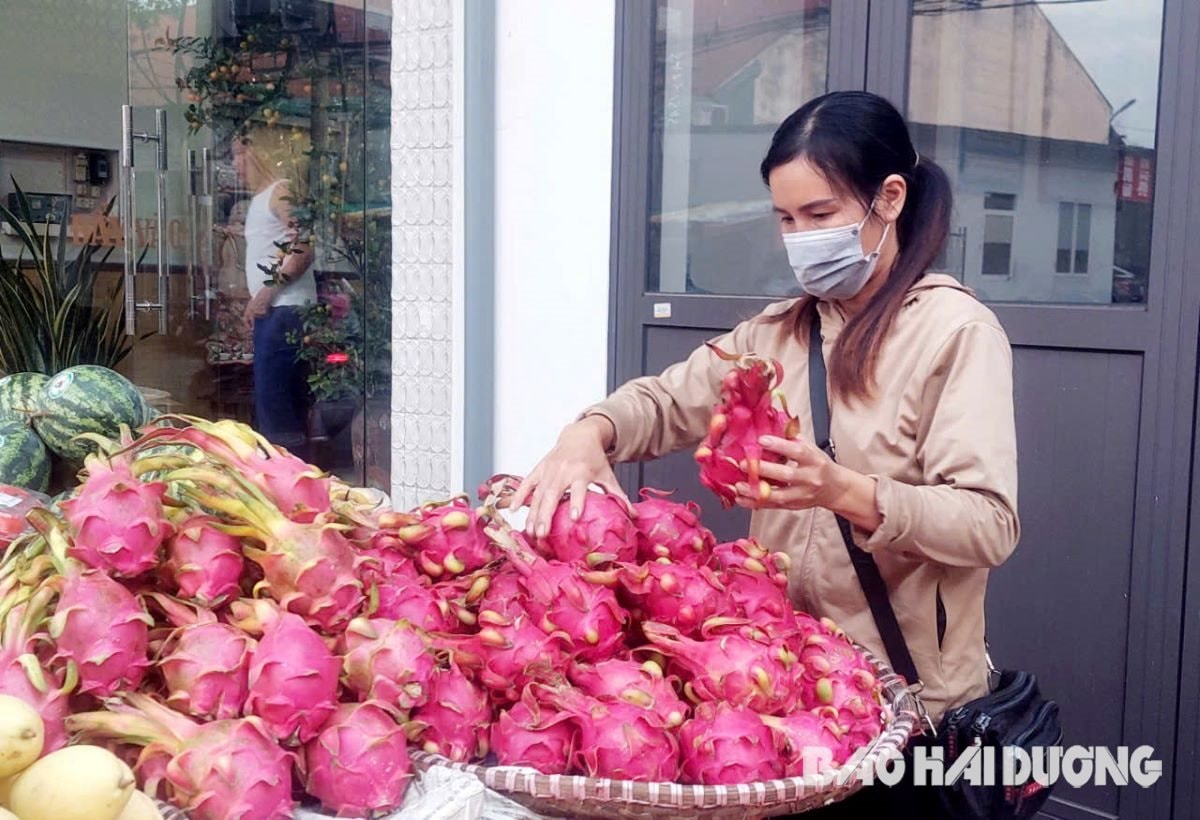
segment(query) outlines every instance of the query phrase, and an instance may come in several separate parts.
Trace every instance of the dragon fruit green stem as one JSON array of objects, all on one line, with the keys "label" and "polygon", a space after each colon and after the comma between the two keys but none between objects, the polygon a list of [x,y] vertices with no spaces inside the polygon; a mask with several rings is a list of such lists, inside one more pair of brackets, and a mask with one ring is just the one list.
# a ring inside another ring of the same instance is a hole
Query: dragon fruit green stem
[{"label": "dragon fruit green stem", "polygon": [[[47,684],[41,661],[34,654],[26,653],[17,658],[32,686],[39,692],[44,695],[49,693],[49,688]],[[68,695],[75,690],[79,680],[78,668],[74,661],[67,661],[63,686],[58,690],[58,694]]]},{"label": "dragon fruit green stem", "polygon": [[278,449],[265,438],[248,426],[234,423],[222,425],[219,421],[215,423],[202,418],[187,416],[182,416],[193,426],[206,434],[218,439],[227,445],[240,457],[249,457],[254,455],[257,448],[262,448],[270,457],[279,457],[281,454]]},{"label": "dragon fruit green stem", "polygon": [[181,740],[161,724],[144,715],[103,711],[71,714],[66,720],[68,731],[80,738],[97,739],[101,738],[119,740],[138,745],[147,745],[159,743],[174,749]]},{"label": "dragon fruit green stem", "polygon": [[58,575],[47,579],[30,598],[20,620],[18,638],[22,645],[37,632],[37,629],[45,619],[51,600],[58,594],[61,583],[62,576]]},{"label": "dragon fruit green stem", "polygon": [[240,538],[257,538],[261,536],[262,531],[257,528],[249,526],[243,526],[228,524],[217,524],[216,528],[229,535]]},{"label": "dragon fruit green stem", "polygon": [[184,488],[184,494],[195,502],[206,508],[247,523],[248,528],[241,528],[241,537],[249,537],[262,538],[264,534],[273,533],[269,510],[264,517],[262,508],[252,507],[244,496],[234,498],[204,492],[194,487]]},{"label": "dragon fruit green stem", "polygon": [[177,627],[206,623],[216,622],[216,616],[209,610],[188,603],[172,596],[158,592],[145,592],[141,596],[155,602],[164,612],[171,623]]},{"label": "dragon fruit green stem", "polygon": [[168,480],[194,481],[209,485],[240,498],[248,496],[259,504],[271,508],[271,503],[261,489],[235,469],[225,472],[203,467],[188,467],[175,471],[168,476]]},{"label": "dragon fruit green stem", "polygon": [[190,459],[183,456],[155,455],[153,456],[146,456],[138,459],[131,464],[131,472],[140,479],[148,475],[158,473],[166,473],[191,466],[195,463]]},{"label": "dragon fruit green stem", "polygon": [[32,525],[45,536],[49,550],[49,555],[59,575],[66,574],[71,567],[79,565],[76,561],[68,556],[69,542],[63,530],[63,522],[48,511],[43,509],[36,509],[29,512],[27,518]]}]

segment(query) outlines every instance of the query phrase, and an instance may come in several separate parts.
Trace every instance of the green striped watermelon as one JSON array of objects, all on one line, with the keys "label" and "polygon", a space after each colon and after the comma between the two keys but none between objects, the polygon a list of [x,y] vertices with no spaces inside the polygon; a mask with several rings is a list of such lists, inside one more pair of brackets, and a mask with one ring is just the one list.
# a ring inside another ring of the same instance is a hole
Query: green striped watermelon
[{"label": "green striped watermelon", "polygon": [[43,493],[48,490],[51,472],[51,457],[41,440],[25,420],[6,417],[0,420],[0,483],[13,485]]},{"label": "green striped watermelon", "polygon": [[111,438],[117,438],[122,424],[134,429],[145,423],[146,405],[140,391],[125,377],[108,368],[95,365],[79,365],[62,371],[53,377],[39,393],[34,421],[36,431],[48,448],[54,453],[69,460],[78,462],[95,449],[95,444],[87,440],[74,440],[75,436],[86,433],[96,433]]},{"label": "green striped watermelon", "polygon": [[28,422],[35,412],[37,396],[51,378],[41,373],[31,372],[23,372],[10,375],[0,379],[0,417],[22,418]]}]

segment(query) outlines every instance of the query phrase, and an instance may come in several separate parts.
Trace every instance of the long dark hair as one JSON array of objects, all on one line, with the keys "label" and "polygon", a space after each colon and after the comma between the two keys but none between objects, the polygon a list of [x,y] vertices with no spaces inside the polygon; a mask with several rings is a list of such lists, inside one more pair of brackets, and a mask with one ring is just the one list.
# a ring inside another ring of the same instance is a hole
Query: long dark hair
[{"label": "long dark hair", "polygon": [[[854,196],[867,208],[888,176],[897,173],[907,181],[907,198],[896,225],[899,252],[885,283],[847,324],[836,342],[828,367],[832,389],[844,398],[867,398],[872,390],[879,351],[912,285],[923,276],[942,251],[947,237],[952,206],[952,191],[946,174],[935,162],[917,155],[904,119],[892,104],[880,96],[864,92],[847,91],[830,93],[811,100],[788,117],[776,131],[760,169],[765,184],[774,169],[800,158],[812,163],[838,192]],[[798,338],[807,338],[808,326],[816,314],[816,299],[806,295],[787,311],[772,318],[776,321],[791,323]]]}]

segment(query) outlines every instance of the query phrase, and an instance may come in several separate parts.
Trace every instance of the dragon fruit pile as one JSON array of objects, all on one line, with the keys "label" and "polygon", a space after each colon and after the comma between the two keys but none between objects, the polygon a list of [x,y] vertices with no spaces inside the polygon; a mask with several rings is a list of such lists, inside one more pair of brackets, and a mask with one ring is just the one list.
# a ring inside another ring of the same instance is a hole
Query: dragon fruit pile
[{"label": "dragon fruit pile", "polygon": [[800,775],[843,762],[880,733],[888,718],[872,668],[834,624],[794,610],[785,594],[788,560],[749,539],[722,544],[701,524],[698,507],[646,490],[633,515],[609,494],[590,493],[578,521],[562,505],[546,537],[535,544],[509,525],[502,509],[513,479],[501,476],[481,489],[478,506],[464,496],[403,512],[380,510],[366,492],[344,486],[238,424],[171,415],[118,442],[101,441],[71,499],[29,514],[36,531],[13,542],[0,565],[0,690],[32,703],[47,724],[47,753],[76,738],[106,743],[129,761],[143,789],[185,809],[196,819],[290,817],[298,804],[319,805],[342,816],[370,816],[399,806],[411,776],[410,749],[453,759],[631,780],[729,784]]}]

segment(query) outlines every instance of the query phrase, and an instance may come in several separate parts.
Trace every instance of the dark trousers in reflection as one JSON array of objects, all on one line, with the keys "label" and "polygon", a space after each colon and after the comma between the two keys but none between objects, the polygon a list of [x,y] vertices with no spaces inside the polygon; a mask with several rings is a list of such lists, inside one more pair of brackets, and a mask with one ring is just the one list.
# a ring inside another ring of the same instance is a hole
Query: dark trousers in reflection
[{"label": "dark trousers in reflection", "polygon": [[267,315],[254,322],[254,352],[253,367],[256,429],[272,443],[283,447],[302,459],[308,459],[307,444],[308,389],[303,365],[297,359],[303,329],[298,310],[290,306],[272,307]]}]

